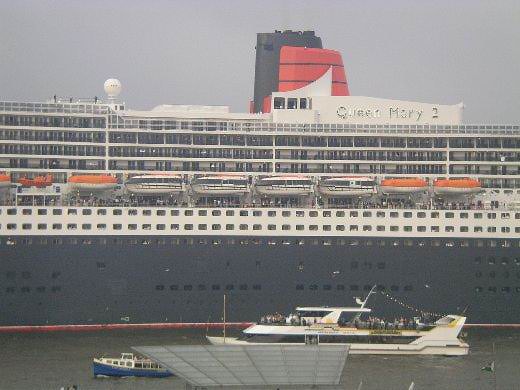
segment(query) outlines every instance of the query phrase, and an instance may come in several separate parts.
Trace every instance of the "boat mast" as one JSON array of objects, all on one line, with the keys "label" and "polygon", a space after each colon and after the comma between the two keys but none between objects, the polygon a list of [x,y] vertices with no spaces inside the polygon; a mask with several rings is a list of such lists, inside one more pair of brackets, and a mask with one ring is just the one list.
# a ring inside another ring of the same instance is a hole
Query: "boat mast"
[{"label": "boat mast", "polygon": [[226,296],[224,293],[223,298],[223,342],[225,345],[226,339]]}]

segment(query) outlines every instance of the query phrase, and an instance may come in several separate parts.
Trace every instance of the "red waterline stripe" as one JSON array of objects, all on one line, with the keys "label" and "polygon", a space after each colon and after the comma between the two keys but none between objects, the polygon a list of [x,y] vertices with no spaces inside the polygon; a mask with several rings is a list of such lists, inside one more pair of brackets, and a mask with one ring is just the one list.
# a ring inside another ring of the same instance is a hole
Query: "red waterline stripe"
[{"label": "red waterline stripe", "polygon": [[[70,332],[82,332],[108,330],[129,329],[204,329],[222,329],[224,325],[223,323],[144,323],[142,324],[101,324],[79,325],[53,325],[31,326],[0,326],[0,333],[41,333],[67,331]],[[226,323],[226,328],[233,328],[242,329],[250,326],[253,323],[247,322],[234,322],[230,323]]]},{"label": "red waterline stripe", "polygon": [[[31,326],[0,326],[0,333],[42,333],[66,331],[71,332],[82,332],[108,330],[129,329],[207,329],[223,329],[224,323],[144,323],[142,324],[102,324],[80,325],[53,325]],[[520,329],[520,324],[465,324],[463,328],[485,328]],[[254,324],[250,322],[234,322],[225,324],[227,328],[244,329]]]}]

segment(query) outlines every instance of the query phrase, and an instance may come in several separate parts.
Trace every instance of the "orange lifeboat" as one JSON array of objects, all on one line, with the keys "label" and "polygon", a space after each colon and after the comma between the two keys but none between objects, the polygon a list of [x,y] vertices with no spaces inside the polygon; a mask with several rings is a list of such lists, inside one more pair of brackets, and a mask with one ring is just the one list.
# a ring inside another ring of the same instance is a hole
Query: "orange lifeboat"
[{"label": "orange lifeboat", "polygon": [[420,192],[426,190],[429,184],[425,180],[418,178],[395,178],[393,179],[385,179],[381,181],[380,188],[382,193],[386,195],[393,194],[411,194]]},{"label": "orange lifeboat", "polygon": [[9,188],[11,184],[11,180],[9,175],[5,174],[0,174],[0,190],[4,190]]},{"label": "orange lifeboat", "polygon": [[461,179],[439,179],[435,180],[433,185],[434,189],[434,193],[437,195],[466,195],[473,194],[477,193],[481,191],[481,184],[478,180],[472,179],[463,178]]},{"label": "orange lifeboat", "polygon": [[72,175],[68,180],[69,185],[70,189],[82,192],[87,192],[85,191],[93,192],[106,191],[114,189],[117,185],[117,178],[110,175]]},{"label": "orange lifeboat", "polygon": [[24,187],[33,187],[42,188],[46,187],[51,186],[53,182],[53,178],[52,175],[48,174],[45,176],[37,176],[32,179],[25,177],[19,179],[18,182],[20,184]]}]

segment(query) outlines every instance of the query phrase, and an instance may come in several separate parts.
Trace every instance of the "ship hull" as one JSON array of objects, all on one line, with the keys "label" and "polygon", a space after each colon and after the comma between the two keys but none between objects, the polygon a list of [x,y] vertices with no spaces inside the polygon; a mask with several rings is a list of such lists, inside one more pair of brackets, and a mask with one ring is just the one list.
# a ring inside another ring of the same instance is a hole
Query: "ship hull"
[{"label": "ship hull", "polygon": [[279,237],[269,240],[265,237],[222,237],[215,241],[215,236],[135,236],[21,237],[11,236],[7,245],[7,237],[0,237],[0,295],[1,301],[0,326],[27,325],[133,323],[168,322],[220,322],[222,315],[222,297],[227,294],[227,321],[257,321],[262,314],[277,312],[289,313],[296,306],[328,305],[337,306],[353,304],[355,297],[364,296],[375,283],[384,288],[387,295],[377,294],[369,299],[375,315],[390,318],[418,315],[420,311],[432,313],[465,313],[469,323],[507,324],[520,322],[520,269],[516,251],[518,241],[509,247],[489,247],[470,240],[469,245],[436,246],[433,239],[410,239],[407,246],[404,238],[396,239],[359,238],[355,247],[335,237]]}]

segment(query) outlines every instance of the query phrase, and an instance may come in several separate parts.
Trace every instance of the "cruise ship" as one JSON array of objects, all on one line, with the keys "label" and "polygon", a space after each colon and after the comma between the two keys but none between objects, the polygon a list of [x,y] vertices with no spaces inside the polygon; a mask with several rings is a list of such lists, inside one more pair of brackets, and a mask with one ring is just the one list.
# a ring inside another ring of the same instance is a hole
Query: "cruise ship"
[{"label": "cruise ship", "polygon": [[401,316],[458,314],[475,324],[520,324],[520,133],[518,124],[465,124],[462,103],[437,104],[350,95],[343,59],[338,51],[323,48],[321,39],[312,31],[277,31],[257,35],[254,96],[246,113],[234,113],[224,106],[162,105],[147,111],[130,109],[121,99],[122,85],[116,78],[105,81],[106,100],[53,97],[44,103],[0,101],[0,326],[221,322],[222,298],[227,295],[227,321],[251,321],[268,312],[288,312],[297,305],[347,307],[376,286],[375,315],[392,320]]}]

